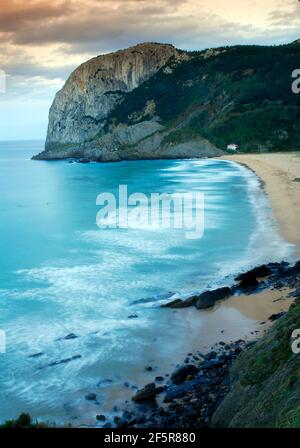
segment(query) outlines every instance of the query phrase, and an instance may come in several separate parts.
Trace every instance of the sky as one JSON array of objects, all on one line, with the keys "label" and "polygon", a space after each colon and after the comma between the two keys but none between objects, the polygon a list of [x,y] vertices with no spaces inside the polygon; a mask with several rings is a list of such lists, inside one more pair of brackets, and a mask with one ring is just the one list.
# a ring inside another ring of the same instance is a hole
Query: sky
[{"label": "sky", "polygon": [[300,0],[294,0],[51,0],[0,0],[0,140],[14,140],[45,139],[49,109],[55,94],[63,85],[69,75],[78,65],[94,56],[149,41],[174,44],[178,48],[192,50],[235,44],[278,44],[287,43],[300,38]]}]

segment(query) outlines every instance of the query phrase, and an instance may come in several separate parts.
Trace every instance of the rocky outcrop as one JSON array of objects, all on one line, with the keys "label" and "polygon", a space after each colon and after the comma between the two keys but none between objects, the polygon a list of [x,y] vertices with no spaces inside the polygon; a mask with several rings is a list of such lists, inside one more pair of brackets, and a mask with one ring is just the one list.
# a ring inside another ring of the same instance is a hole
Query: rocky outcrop
[{"label": "rocky outcrop", "polygon": [[145,98],[143,106],[138,105],[136,110],[122,121],[107,121],[108,117],[117,106],[127,99],[129,93],[144,83],[152,77],[164,66],[163,73],[168,76],[178,64],[189,60],[192,56],[170,45],[151,43],[146,43],[110,54],[96,57],[78,67],[71,75],[62,90],[58,92],[50,110],[48,131],[45,150],[33,158],[51,160],[73,158],[106,162],[111,161],[142,159],[200,157],[220,155],[223,153],[201,136],[189,138],[186,142],[171,143],[163,140],[173,131],[177,131],[195,117],[195,111],[186,114],[182,121],[170,128],[166,127],[162,123],[154,100]]},{"label": "rocky outcrop", "polygon": [[68,145],[68,147],[82,143],[94,138],[108,114],[126,95],[157,72],[171,57],[180,58],[180,52],[171,45],[149,43],[135,46],[128,49],[96,57],[78,67],[71,75],[63,87],[57,94],[50,110],[48,132],[45,149],[50,151],[62,145]]}]

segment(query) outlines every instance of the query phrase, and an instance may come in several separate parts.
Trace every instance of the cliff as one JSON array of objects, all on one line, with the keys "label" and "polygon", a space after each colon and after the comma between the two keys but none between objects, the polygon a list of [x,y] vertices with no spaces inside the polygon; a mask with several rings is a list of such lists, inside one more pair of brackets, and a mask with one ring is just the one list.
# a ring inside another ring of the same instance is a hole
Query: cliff
[{"label": "cliff", "polygon": [[222,154],[230,143],[237,143],[241,152],[296,150],[300,149],[300,132],[298,124],[300,117],[300,95],[295,95],[291,90],[292,79],[291,75],[299,60],[300,46],[296,43],[276,47],[248,46],[227,47],[196,52],[184,52],[170,45],[149,43],[94,58],[83,64],[73,72],[63,88],[56,96],[50,111],[48,133],[44,152],[34,158],[41,159],[61,159],[70,157],[101,161],[113,161],[129,159],[173,158],[214,156]]},{"label": "cliff", "polygon": [[57,93],[50,110],[48,131],[45,149],[49,151],[58,149],[62,151],[67,147],[81,144],[94,138],[102,127],[105,119],[118,103],[122,101],[127,93],[131,91],[147,80],[161,68],[171,57],[180,58],[180,53],[172,45],[168,45],[147,43],[113,53],[96,57],[79,66],[71,75],[61,90]]}]

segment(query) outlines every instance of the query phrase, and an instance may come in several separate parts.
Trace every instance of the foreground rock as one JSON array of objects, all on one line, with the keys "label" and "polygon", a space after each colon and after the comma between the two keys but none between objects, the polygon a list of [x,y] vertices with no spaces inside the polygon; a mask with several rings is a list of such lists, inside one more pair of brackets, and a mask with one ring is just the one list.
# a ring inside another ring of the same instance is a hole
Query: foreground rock
[{"label": "foreground rock", "polygon": [[163,391],[165,389],[162,387],[156,387],[156,383],[150,383],[140,390],[138,390],[134,396],[132,398],[133,401],[138,402],[143,402],[151,400],[155,398],[157,394]]},{"label": "foreground rock", "polygon": [[[184,300],[180,299],[176,299],[161,306],[167,308],[175,308],[179,309],[194,306],[199,310],[209,308],[214,306],[216,302],[230,297],[235,294],[252,294],[268,288],[297,287],[300,274],[300,260],[294,266],[284,261],[280,263],[270,263],[256,267],[235,277],[236,284],[229,287],[224,287],[213,290],[205,291],[198,295],[194,295]],[[291,296],[297,297],[297,289]]]},{"label": "foreground rock", "polygon": [[189,354],[189,359],[193,360],[193,363],[184,364],[176,369],[163,387],[157,387],[154,382],[147,385],[136,393],[132,398],[134,404],[128,405],[121,415],[115,416],[113,420],[105,425],[127,428],[195,428],[208,427],[213,414],[230,389],[230,378],[229,373],[232,363],[243,350],[247,350],[253,344],[240,340],[234,343],[228,344],[222,341],[214,347],[212,351],[204,355],[198,352],[194,354]]},{"label": "foreground rock", "polygon": [[200,294],[195,303],[196,308],[199,309],[203,309],[208,308],[214,306],[215,302],[223,299],[227,298],[232,295],[232,289],[228,287],[223,287],[225,288],[221,288],[211,291],[207,291],[201,294]]},{"label": "foreground rock", "polygon": [[191,375],[195,375],[199,372],[199,368],[198,368],[193,364],[189,364],[179,367],[171,376],[171,380],[176,384],[180,384],[185,381],[188,376]]}]

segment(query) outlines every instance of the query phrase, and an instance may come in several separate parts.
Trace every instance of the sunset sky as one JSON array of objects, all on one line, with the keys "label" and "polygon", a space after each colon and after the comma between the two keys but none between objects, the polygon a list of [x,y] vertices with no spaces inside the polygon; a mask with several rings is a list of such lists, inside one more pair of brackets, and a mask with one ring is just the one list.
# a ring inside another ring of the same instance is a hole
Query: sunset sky
[{"label": "sunset sky", "polygon": [[140,42],[153,41],[171,43],[180,48],[191,50],[224,45],[253,43],[260,44],[273,44],[288,43],[300,37],[300,2],[296,0],[121,0],[56,0],[51,1],[39,0],[0,0],[0,68],[6,72],[7,90],[5,94],[0,94],[0,140],[13,139],[45,139],[48,111],[55,93],[63,84],[69,74],[77,65],[93,56],[133,45]]}]

